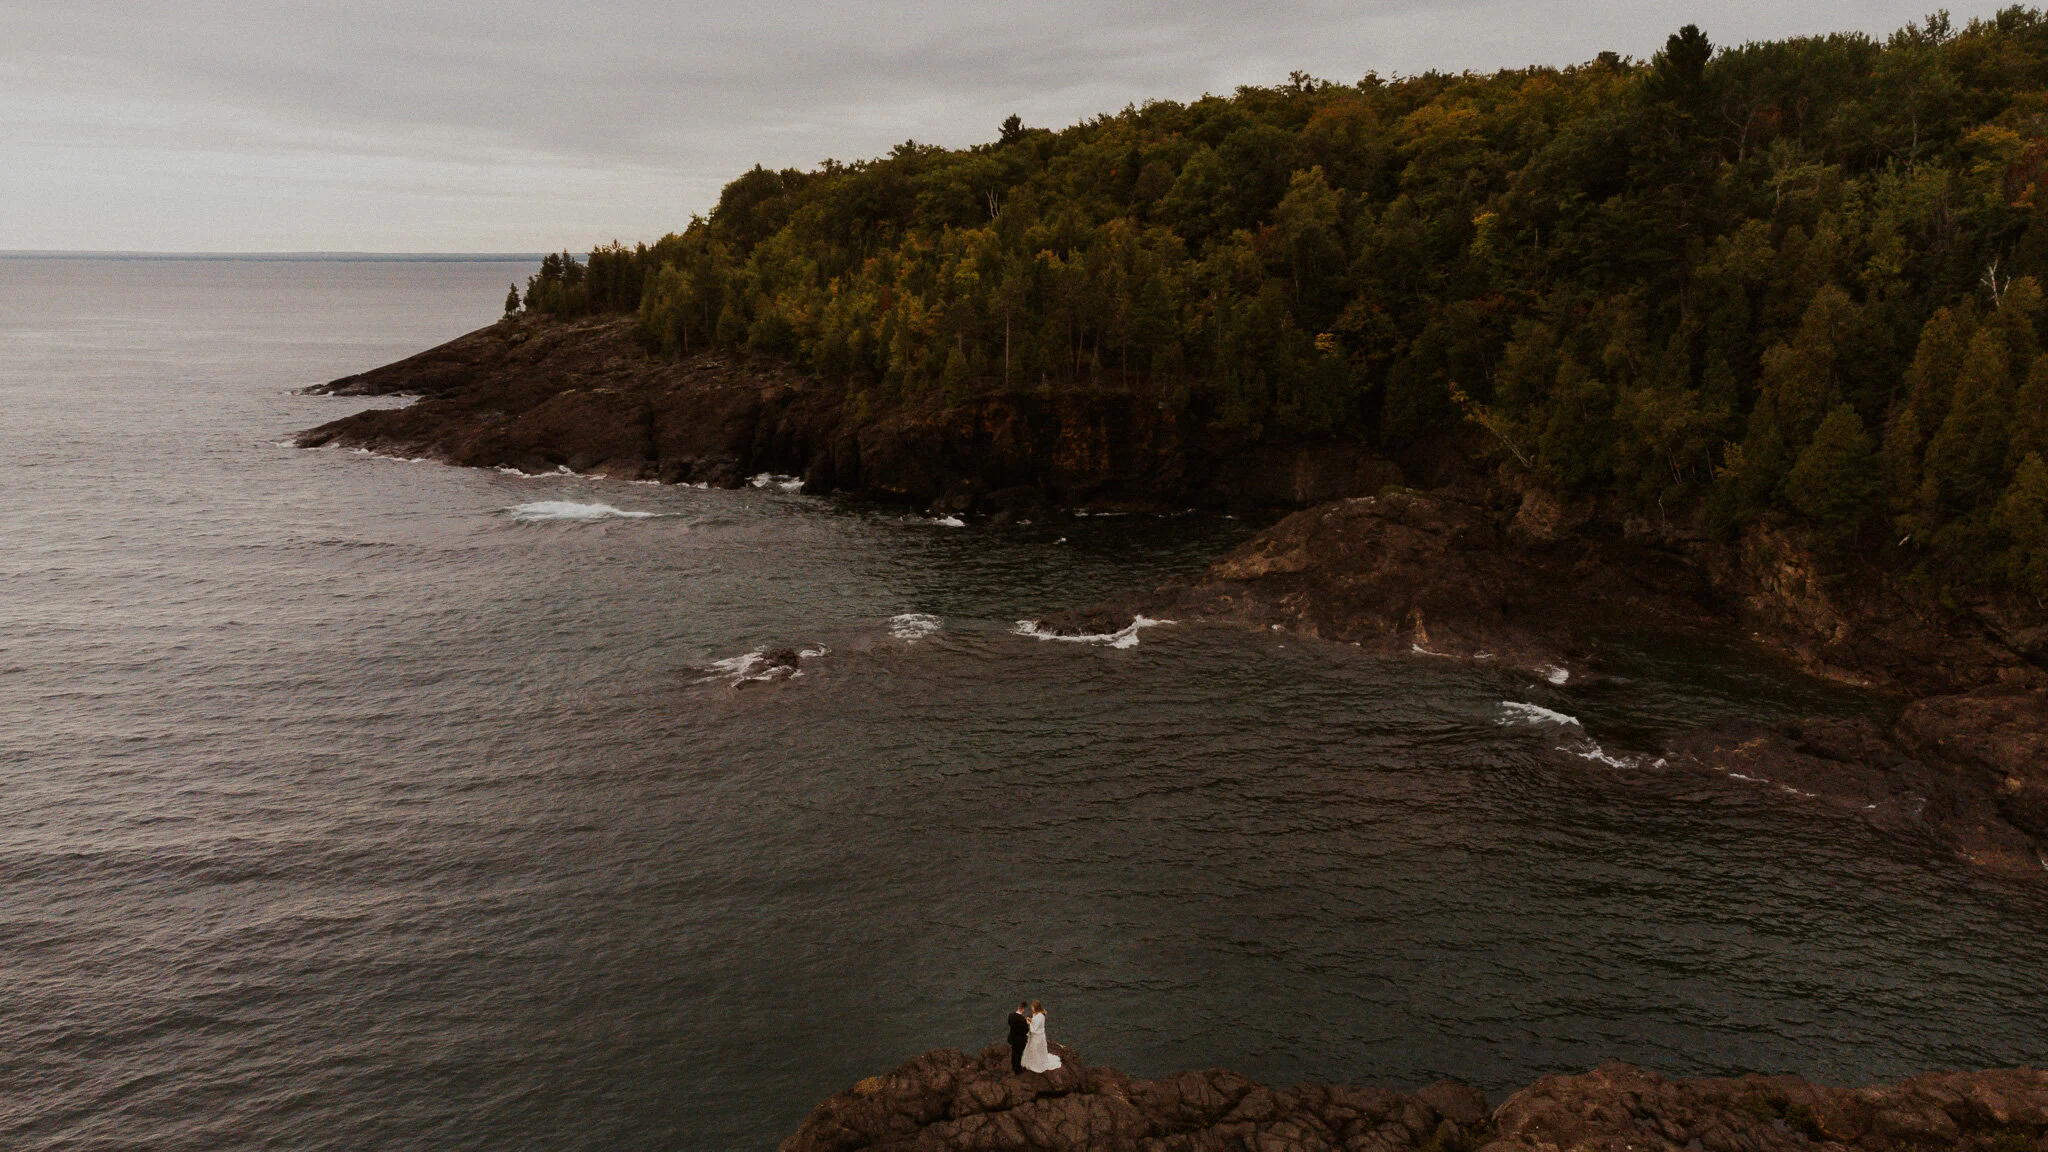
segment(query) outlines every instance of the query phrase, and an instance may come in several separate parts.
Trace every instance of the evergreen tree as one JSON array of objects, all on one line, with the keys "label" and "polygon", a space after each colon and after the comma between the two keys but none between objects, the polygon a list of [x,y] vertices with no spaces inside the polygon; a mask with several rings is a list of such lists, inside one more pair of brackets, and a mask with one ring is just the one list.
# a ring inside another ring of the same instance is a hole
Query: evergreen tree
[{"label": "evergreen tree", "polygon": [[1961,308],[1938,308],[1922,328],[1914,358],[1905,375],[1903,382],[1921,430],[1939,429],[1947,417],[1949,400],[1976,325],[1966,302]]},{"label": "evergreen tree", "polygon": [[509,317],[517,313],[521,305],[520,293],[515,282],[510,288],[504,302],[504,315]]},{"label": "evergreen tree", "polygon": [[2038,454],[2048,459],[2048,354],[2033,360],[2026,380],[2016,395],[2010,431],[2010,446],[2007,459],[2010,469],[2016,472],[2020,462],[2029,454]]},{"label": "evergreen tree", "polygon": [[1988,324],[1972,339],[1956,379],[1947,417],[1930,441],[1925,456],[1923,490],[1928,504],[1952,515],[1966,512],[1993,497],[2000,489],[2008,442],[2011,398],[2006,339]]},{"label": "evergreen tree", "polygon": [[1877,509],[1876,499],[1883,485],[1878,458],[1859,414],[1847,403],[1837,405],[1820,424],[1811,443],[1804,450],[1785,481],[1786,497],[1793,507],[1817,523],[1828,534],[1838,539],[1850,534]]},{"label": "evergreen tree", "polygon": [[1886,430],[1882,448],[1884,468],[1892,511],[1901,514],[1910,511],[1916,504],[1921,483],[1920,460],[1923,438],[1915,409],[1909,404],[1900,404],[1896,408]]},{"label": "evergreen tree", "polygon": [[2012,483],[2003,495],[1994,513],[1994,522],[2011,543],[2004,557],[2007,574],[2021,588],[2040,600],[2048,597],[2048,466],[2039,453],[2029,453],[2017,469]]}]

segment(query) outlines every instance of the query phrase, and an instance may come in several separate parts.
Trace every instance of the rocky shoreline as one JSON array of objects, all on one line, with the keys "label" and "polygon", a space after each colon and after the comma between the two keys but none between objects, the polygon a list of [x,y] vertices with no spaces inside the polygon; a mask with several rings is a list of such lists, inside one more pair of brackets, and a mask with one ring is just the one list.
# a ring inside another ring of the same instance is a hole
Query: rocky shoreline
[{"label": "rocky shoreline", "polygon": [[736,487],[760,471],[798,475],[806,492],[843,491],[1001,522],[1058,515],[1067,507],[1299,509],[1190,580],[1040,623],[1058,632],[1114,633],[1136,615],[1227,620],[1396,651],[1499,662],[1581,693],[1612,684],[1601,659],[1602,634],[1620,626],[1743,637],[1790,657],[1807,673],[1867,688],[1890,702],[1890,722],[1825,718],[1765,726],[1738,719],[1671,740],[1664,759],[1780,787],[1790,796],[1938,838],[1971,864],[2010,875],[2048,878],[2048,613],[2024,602],[1943,603],[1935,593],[1875,567],[1829,568],[1789,529],[1759,525],[1732,542],[1622,514],[1593,500],[1565,501],[1508,472],[1485,473],[1454,445],[1422,446],[1397,463],[1341,441],[1264,444],[1202,425],[1138,394],[1077,391],[988,394],[950,404],[887,409],[769,362],[711,355],[672,360],[647,355],[632,338],[630,318],[562,322],[528,318],[504,321],[392,364],[311,390],[336,395],[418,395],[410,407],[360,412],[300,434],[302,447],[345,446],[454,463]]},{"label": "rocky shoreline", "polygon": [[1603,637],[1618,628],[1747,637],[1815,675],[1859,685],[1891,702],[1892,722],[1826,717],[1765,726],[1738,718],[1676,738],[1656,751],[1668,765],[1692,766],[1779,788],[1794,799],[1854,813],[1890,828],[1929,833],[1972,865],[2013,876],[2048,878],[2048,672],[2043,672],[2043,630],[2014,610],[1993,604],[1960,613],[1872,571],[1824,579],[1815,556],[1782,532],[1761,528],[1731,545],[1688,534],[1606,522],[1588,511],[1564,509],[1545,492],[1467,484],[1429,493],[1399,491],[1332,502],[1292,515],[1225,556],[1201,576],[1047,626],[1092,632],[1126,611],[1182,619],[1226,619],[1385,650],[1493,662],[1578,694],[1615,689],[1602,654]]},{"label": "rocky shoreline", "polygon": [[1064,1067],[1046,1074],[1010,1073],[1006,1048],[994,1045],[975,1058],[951,1049],[930,1052],[825,1100],[780,1147],[780,1152],[975,1152],[1026,1149],[1048,1152],[1400,1152],[1791,1152],[1812,1149],[1859,1149],[1875,1152],[1944,1149],[1991,1152],[2048,1152],[2048,1071],[2017,1069],[1926,1074],[1892,1085],[1840,1090],[1784,1076],[1674,1079],[1618,1062],[1582,1074],[1546,1076],[1494,1106],[1475,1088],[1445,1079],[1412,1093],[1330,1085],[1264,1086],[1225,1070],[1192,1071],[1158,1079],[1137,1079],[1110,1068],[1089,1068],[1063,1048]]},{"label": "rocky shoreline", "polygon": [[307,390],[330,395],[417,395],[413,406],[359,413],[299,434],[301,447],[344,446],[464,465],[548,472],[560,469],[619,478],[736,487],[762,471],[799,476],[806,492],[842,491],[934,509],[1011,517],[1084,504],[1135,508],[1298,506],[1375,491],[1402,478],[1397,468],[1356,445],[1336,440],[1267,445],[1187,420],[1167,405],[1141,395],[1076,389],[991,393],[960,403],[889,407],[765,361],[717,354],[673,360],[649,355],[633,340],[631,317],[566,322],[534,318],[508,319],[392,364]]}]

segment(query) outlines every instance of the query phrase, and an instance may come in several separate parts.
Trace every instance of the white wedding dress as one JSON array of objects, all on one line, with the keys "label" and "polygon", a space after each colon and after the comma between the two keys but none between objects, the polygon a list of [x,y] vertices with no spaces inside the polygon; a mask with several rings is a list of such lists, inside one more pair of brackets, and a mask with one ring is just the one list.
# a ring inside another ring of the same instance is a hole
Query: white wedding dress
[{"label": "white wedding dress", "polygon": [[1061,1058],[1049,1052],[1046,1031],[1046,1017],[1042,1012],[1033,1015],[1030,1022],[1028,1039],[1021,1059],[1022,1066],[1028,1071],[1041,1073],[1061,1068]]}]

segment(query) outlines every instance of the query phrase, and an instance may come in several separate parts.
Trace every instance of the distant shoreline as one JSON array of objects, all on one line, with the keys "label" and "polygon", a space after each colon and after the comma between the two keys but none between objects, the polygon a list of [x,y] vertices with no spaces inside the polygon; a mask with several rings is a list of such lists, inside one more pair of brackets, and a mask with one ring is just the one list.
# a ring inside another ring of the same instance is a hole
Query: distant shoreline
[{"label": "distant shoreline", "polygon": [[61,259],[86,260],[306,262],[538,262],[544,253],[389,253],[367,252],[169,252],[34,250],[0,250],[0,259],[29,260]]}]

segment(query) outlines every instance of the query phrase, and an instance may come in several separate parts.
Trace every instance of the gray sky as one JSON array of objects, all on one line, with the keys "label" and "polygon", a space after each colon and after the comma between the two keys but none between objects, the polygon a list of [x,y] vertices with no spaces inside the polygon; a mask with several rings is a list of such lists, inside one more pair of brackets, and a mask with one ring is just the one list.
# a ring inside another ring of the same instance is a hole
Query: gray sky
[{"label": "gray sky", "polygon": [[[1346,83],[1362,74],[1579,62],[1606,48],[1645,58],[1680,24],[1697,21],[1717,43],[1850,29],[1881,34],[1924,14],[1920,0],[1662,2],[1526,0],[1114,0],[1104,3],[759,0],[753,3],[537,0],[180,0],[0,0],[0,249],[526,251],[655,238],[711,206],[722,183],[757,161],[776,168],[875,155],[906,138],[955,146],[990,140],[1007,113],[1048,128],[1149,99],[1180,99],[1283,80],[1294,68]],[[1996,8],[1988,3],[1953,8],[1958,21]]]}]

